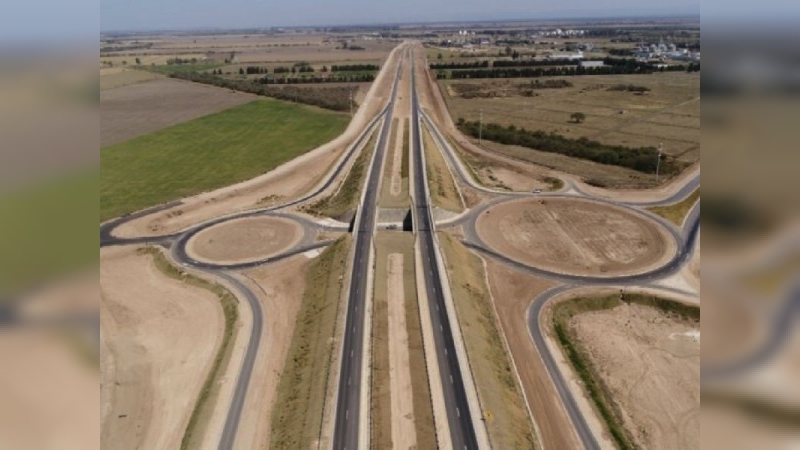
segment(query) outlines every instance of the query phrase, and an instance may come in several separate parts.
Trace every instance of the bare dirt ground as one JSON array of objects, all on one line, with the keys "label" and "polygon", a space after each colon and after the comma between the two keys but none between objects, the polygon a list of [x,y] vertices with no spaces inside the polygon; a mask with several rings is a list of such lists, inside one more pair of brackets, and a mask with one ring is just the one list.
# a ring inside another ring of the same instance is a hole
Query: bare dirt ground
[{"label": "bare dirt ground", "polygon": [[156,131],[164,128],[257,99],[255,95],[231,92],[225,89],[194,83],[164,78],[101,91],[100,96],[100,115],[102,119],[101,126],[100,147],[104,147]]},{"label": "bare dirt ground", "polygon": [[[376,80],[345,132],[335,139],[289,162],[262,176],[231,186],[184,199],[182,205],[171,208],[128,222],[116,230],[115,234],[121,237],[162,235],[172,233],[209,219],[233,212],[267,206],[296,197],[313,188],[330,169],[346,147],[381,109],[387,101],[394,75],[394,68],[399,60],[399,52],[395,52],[396,57],[388,62],[389,66]],[[346,176],[347,170],[341,175]]]},{"label": "bare dirt ground", "polygon": [[698,325],[674,318],[654,308],[633,304],[606,310],[581,313],[570,319],[570,329],[587,353],[598,374],[622,409],[625,428],[631,431],[638,446],[650,449],[681,449],[698,448],[700,435],[700,331]]},{"label": "bare dirt ground", "polygon": [[262,303],[264,314],[264,327],[259,351],[248,391],[248,397],[245,402],[236,442],[241,448],[264,449],[268,448],[270,427],[277,388],[285,362],[296,320],[296,316],[301,303],[305,285],[307,267],[312,260],[304,255],[299,255],[284,261],[244,272],[243,279],[252,289]]},{"label": "bare dirt ground", "polygon": [[210,368],[224,329],[223,317],[218,298],[210,291],[190,286],[164,276],[150,261],[150,257],[137,255],[134,247],[101,248],[100,285],[102,298],[101,303],[101,365],[103,376],[101,388],[101,442],[113,442],[121,448],[178,448],[199,392]]},{"label": "bare dirt ground", "polygon": [[160,78],[160,75],[150,72],[119,67],[111,68],[100,68],[100,91],[111,89]]},{"label": "bare dirt ground", "polygon": [[408,337],[405,316],[405,304],[403,258],[403,253],[394,253],[389,255],[387,267],[388,273],[388,287],[387,291],[388,299],[389,370],[391,390],[392,441],[394,448],[408,449],[416,447],[416,434],[414,424],[412,387],[409,360]]},{"label": "bare dirt ground", "polygon": [[487,259],[487,269],[490,287],[501,326],[516,366],[525,395],[536,425],[537,439],[547,448],[567,449],[581,447],[553,384],[527,330],[527,310],[531,302],[537,295],[554,286],[554,282],[535,278],[515,271],[497,262]]},{"label": "bare dirt ground", "polygon": [[[57,447],[64,450],[90,450],[102,448],[98,437],[101,431],[98,409],[102,397],[98,385],[104,385],[104,374],[99,370],[98,359],[104,356],[98,349],[96,319],[100,301],[99,274],[96,268],[88,267],[84,273],[76,273],[59,280],[50,280],[34,291],[17,298],[12,307],[17,325],[4,326],[0,332],[0,354],[7,363],[0,372],[0,449],[40,449]],[[33,326],[25,325],[71,316],[91,319],[80,326]]]},{"label": "bare dirt ground", "polygon": [[302,238],[304,233],[301,225],[288,219],[277,217],[262,216],[235,220],[211,227],[198,233],[188,242],[187,253],[192,257],[201,261],[228,264],[263,259],[282,252],[296,245]]},{"label": "bare dirt ground", "polygon": [[579,200],[553,199],[525,199],[501,204],[486,211],[477,219],[477,229],[484,242],[504,255],[530,265],[561,273],[607,276],[640,272],[667,262],[675,251],[675,245],[671,237],[656,224],[617,207]]}]

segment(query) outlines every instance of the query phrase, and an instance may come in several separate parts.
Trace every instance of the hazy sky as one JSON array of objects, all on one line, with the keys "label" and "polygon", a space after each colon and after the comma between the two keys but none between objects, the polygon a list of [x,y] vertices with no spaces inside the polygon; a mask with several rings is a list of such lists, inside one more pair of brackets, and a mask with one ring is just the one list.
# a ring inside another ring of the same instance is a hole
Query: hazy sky
[{"label": "hazy sky", "polygon": [[328,25],[471,20],[489,20],[656,15],[700,14],[700,0],[561,0],[557,1],[527,0],[408,0],[401,1],[373,0],[110,0],[101,0],[100,17],[100,30],[178,29],[200,27],[221,27],[226,28],[315,25]]}]

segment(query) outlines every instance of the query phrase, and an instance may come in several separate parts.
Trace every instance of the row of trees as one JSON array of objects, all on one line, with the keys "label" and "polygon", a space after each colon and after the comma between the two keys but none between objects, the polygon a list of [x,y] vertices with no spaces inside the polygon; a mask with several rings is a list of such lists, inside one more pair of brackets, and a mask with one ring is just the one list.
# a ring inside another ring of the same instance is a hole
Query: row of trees
[{"label": "row of trees", "polygon": [[680,65],[661,67],[650,65],[644,65],[640,64],[630,65],[619,65],[596,67],[572,66],[564,66],[545,68],[501,68],[466,70],[447,72],[442,70],[436,73],[437,79],[463,79],[486,78],[533,78],[551,76],[611,75],[628,74],[647,74],[656,72],[679,71],[685,71],[690,72],[699,71],[699,64]]},{"label": "row of trees", "polygon": [[[627,147],[616,145],[608,145],[585,138],[572,139],[553,133],[547,133],[543,131],[530,131],[523,128],[517,129],[513,124],[507,127],[492,123],[480,125],[477,121],[466,121],[462,118],[457,123],[458,127],[463,133],[477,138],[481,134],[483,139],[509,145],[517,145],[546,152],[559,154],[588,160],[604,164],[624,167],[648,174],[655,173],[658,155],[658,150],[654,147]],[[671,174],[679,172],[682,168],[681,163],[668,156],[664,155],[661,162],[661,174]],[[584,116],[580,113],[575,113],[572,118],[573,122],[583,120]]]},{"label": "row of trees", "polygon": [[466,69],[487,68],[489,67],[489,60],[483,61],[468,62],[458,63],[453,62],[447,63],[434,63],[430,64],[430,68],[434,70]]},{"label": "row of trees", "polygon": [[266,76],[252,81],[262,84],[305,84],[322,83],[345,82],[372,82],[375,78],[375,74],[363,73],[364,74],[333,75],[325,77],[315,76],[285,77],[268,77]]},{"label": "row of trees", "polygon": [[337,111],[349,111],[351,98],[350,97],[351,92],[348,86],[303,88],[296,86],[290,86],[272,87],[250,80],[223,78],[208,73],[186,72],[184,73],[171,73],[169,77],[191,81],[268,97],[316,106]]},{"label": "row of trees", "polygon": [[356,71],[376,71],[380,70],[380,66],[372,64],[353,64],[351,65],[332,65],[330,70],[333,72]]}]

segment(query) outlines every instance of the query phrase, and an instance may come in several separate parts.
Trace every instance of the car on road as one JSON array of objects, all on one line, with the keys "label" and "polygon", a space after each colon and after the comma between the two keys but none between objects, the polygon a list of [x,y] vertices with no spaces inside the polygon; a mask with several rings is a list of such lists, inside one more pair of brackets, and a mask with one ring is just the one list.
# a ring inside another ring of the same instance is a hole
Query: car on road
[{"label": "car on road", "polygon": [[537,194],[542,192],[542,189],[537,188],[532,191],[532,193]]}]

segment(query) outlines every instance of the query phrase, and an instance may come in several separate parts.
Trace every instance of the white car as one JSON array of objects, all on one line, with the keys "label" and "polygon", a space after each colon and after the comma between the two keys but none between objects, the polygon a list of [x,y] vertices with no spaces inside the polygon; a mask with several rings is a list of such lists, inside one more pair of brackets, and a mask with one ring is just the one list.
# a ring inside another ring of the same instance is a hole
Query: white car
[{"label": "white car", "polygon": [[537,188],[538,189],[534,189],[532,192],[535,194],[541,193],[542,191],[541,189]]}]

